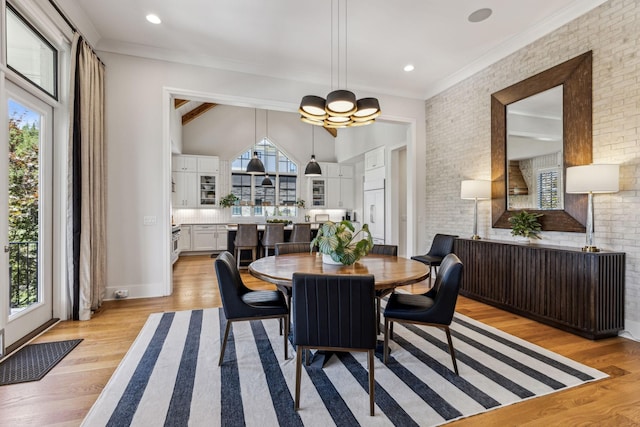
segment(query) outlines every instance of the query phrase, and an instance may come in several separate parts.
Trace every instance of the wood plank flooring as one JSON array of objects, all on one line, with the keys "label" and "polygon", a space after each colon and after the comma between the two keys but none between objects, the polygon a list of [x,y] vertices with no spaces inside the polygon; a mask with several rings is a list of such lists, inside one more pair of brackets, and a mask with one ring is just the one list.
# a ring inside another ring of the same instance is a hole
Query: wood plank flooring
[{"label": "wood plank flooring", "polygon": [[[79,425],[118,365],[150,314],[156,312],[221,306],[212,261],[208,256],[181,257],[174,267],[174,294],[169,297],[147,299],[111,301],[106,303],[90,322],[61,322],[34,341],[41,342],[77,338],[84,338],[83,342],[75,349],[41,381],[0,387],[0,426],[75,426]],[[617,426],[640,425],[640,343],[622,338],[590,341],[462,297],[458,301],[457,310],[463,314],[575,360],[611,374],[611,378],[527,401],[449,424],[453,426],[521,426],[557,426],[580,425]],[[243,278],[251,288],[272,288],[244,273]],[[424,291],[427,287],[419,284],[407,288],[414,292]]]}]

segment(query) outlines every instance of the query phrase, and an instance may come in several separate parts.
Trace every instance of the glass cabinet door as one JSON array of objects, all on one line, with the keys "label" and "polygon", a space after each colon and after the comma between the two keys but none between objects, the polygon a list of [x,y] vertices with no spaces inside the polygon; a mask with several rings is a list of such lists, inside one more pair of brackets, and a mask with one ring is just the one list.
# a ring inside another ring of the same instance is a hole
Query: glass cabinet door
[{"label": "glass cabinet door", "polygon": [[326,179],[311,179],[311,185],[312,207],[326,207]]},{"label": "glass cabinet door", "polygon": [[217,175],[211,174],[199,174],[198,184],[199,186],[199,205],[204,207],[209,206],[213,206],[217,204]]}]

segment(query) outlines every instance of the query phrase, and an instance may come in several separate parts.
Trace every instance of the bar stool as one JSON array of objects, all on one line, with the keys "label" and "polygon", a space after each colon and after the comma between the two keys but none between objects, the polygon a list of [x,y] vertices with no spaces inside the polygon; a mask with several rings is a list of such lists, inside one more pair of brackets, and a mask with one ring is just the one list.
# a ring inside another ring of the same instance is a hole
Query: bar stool
[{"label": "bar stool", "polygon": [[252,250],[252,261],[255,261],[257,256],[258,240],[257,224],[238,224],[238,228],[234,242],[235,250],[235,257],[237,261],[237,267],[240,268],[241,250]]},{"label": "bar stool", "polygon": [[289,242],[311,242],[311,228],[310,224],[306,223],[297,223],[293,225],[293,229],[290,237]]},{"label": "bar stool", "polygon": [[263,248],[263,256],[268,256],[269,248],[273,249],[275,253],[275,244],[284,242],[284,223],[270,223],[265,225],[265,229],[261,243]]}]

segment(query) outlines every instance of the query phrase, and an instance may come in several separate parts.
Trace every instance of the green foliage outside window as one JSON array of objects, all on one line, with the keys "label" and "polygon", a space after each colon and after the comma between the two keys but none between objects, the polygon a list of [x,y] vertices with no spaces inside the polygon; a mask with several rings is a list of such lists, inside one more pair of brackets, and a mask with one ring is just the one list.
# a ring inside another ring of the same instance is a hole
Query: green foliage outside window
[{"label": "green foliage outside window", "polygon": [[36,123],[24,124],[22,117],[10,117],[9,122],[9,189],[9,242],[11,243],[10,258],[11,308],[18,308],[30,305],[38,300],[37,284],[38,278],[38,255],[39,175],[39,128]]}]

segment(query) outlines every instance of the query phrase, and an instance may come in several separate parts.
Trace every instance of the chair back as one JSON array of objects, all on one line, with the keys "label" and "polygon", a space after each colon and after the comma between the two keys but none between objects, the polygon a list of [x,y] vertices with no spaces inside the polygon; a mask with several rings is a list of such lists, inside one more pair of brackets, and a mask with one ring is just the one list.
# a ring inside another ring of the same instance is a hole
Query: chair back
[{"label": "chair back", "polygon": [[238,228],[234,242],[234,245],[238,247],[258,247],[258,237],[257,224],[238,224]]},{"label": "chair back", "polygon": [[448,325],[451,323],[453,316],[462,278],[463,264],[456,255],[451,253],[445,256],[439,269],[433,289],[425,294],[434,299],[434,303],[432,307],[429,311],[430,322]]},{"label": "chair back", "polygon": [[376,319],[374,285],[374,275],[323,275],[294,273],[292,282],[293,290],[292,312],[294,329],[293,336],[294,345],[326,347],[331,348],[374,349],[376,345]]},{"label": "chair back", "polygon": [[284,242],[284,223],[269,223],[265,225],[265,229],[262,240],[262,246],[268,246],[272,247],[279,243]]},{"label": "chair back", "polygon": [[374,244],[372,248],[369,252],[371,254],[376,254],[393,256],[397,256],[398,250],[398,246],[396,245],[392,245]]},{"label": "chair back", "polygon": [[453,246],[455,239],[459,236],[455,235],[437,234],[434,237],[432,244],[428,253],[429,256],[444,257],[449,254],[453,252]]},{"label": "chair back", "polygon": [[[283,243],[277,243],[275,246],[275,256],[291,253],[298,253],[311,252],[310,246],[310,242],[287,242]],[[313,251],[317,250],[314,246]]]},{"label": "chair back", "polygon": [[237,266],[235,257],[227,251],[223,251],[217,257],[215,261],[215,267],[218,285],[226,318],[231,319],[244,317],[248,317],[246,305],[242,300],[242,295],[251,291],[243,283]]},{"label": "chair back", "polygon": [[293,225],[293,229],[290,237],[289,242],[311,242],[311,229],[310,224],[306,223],[297,223]]}]

